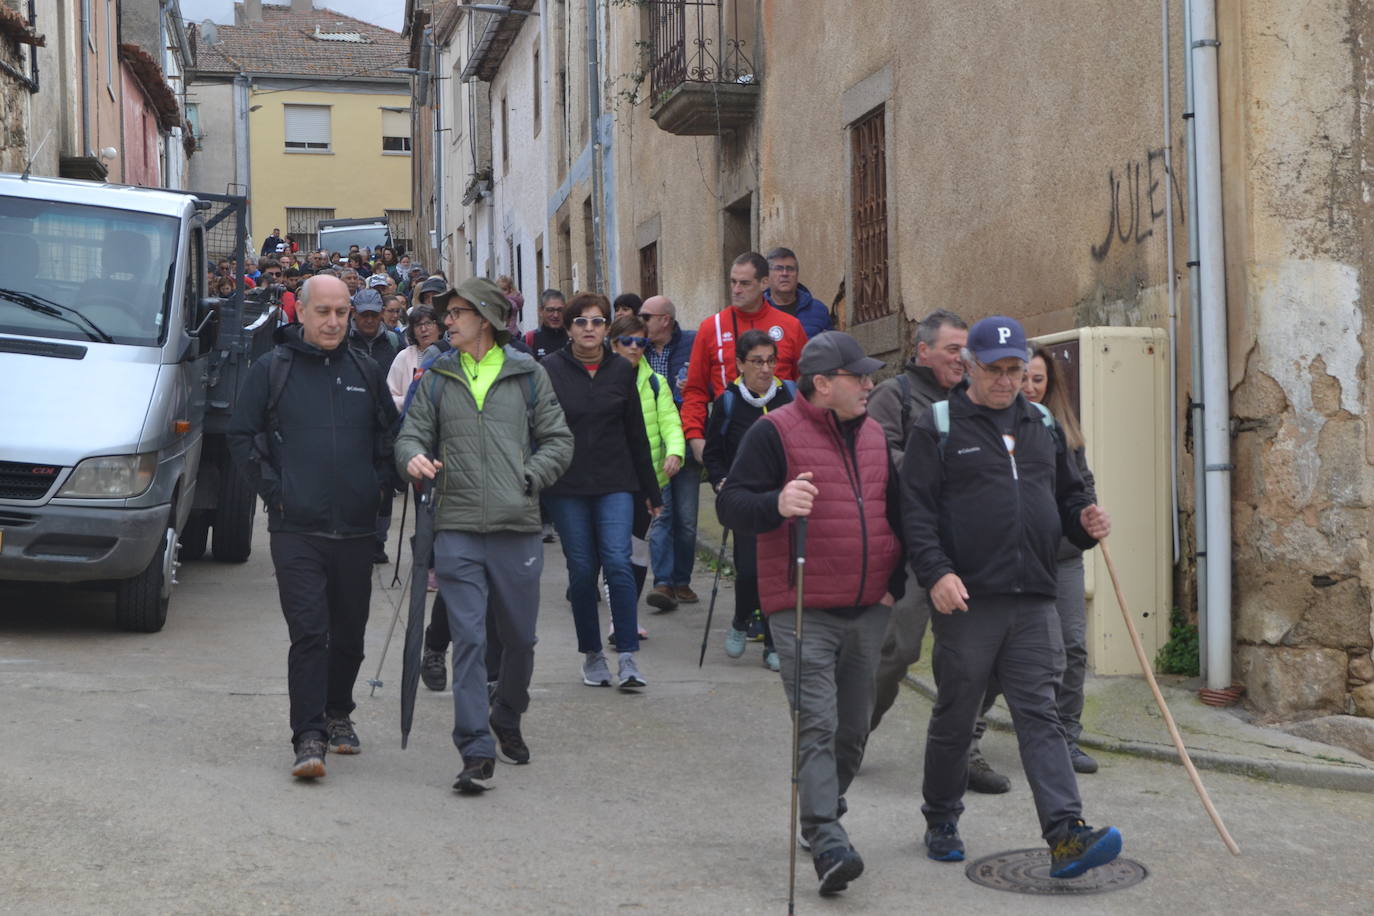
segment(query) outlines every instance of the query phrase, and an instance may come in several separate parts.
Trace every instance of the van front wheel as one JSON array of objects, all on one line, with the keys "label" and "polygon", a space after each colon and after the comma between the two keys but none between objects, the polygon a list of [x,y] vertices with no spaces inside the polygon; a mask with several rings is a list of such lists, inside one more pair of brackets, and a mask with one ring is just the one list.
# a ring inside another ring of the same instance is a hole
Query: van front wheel
[{"label": "van front wheel", "polygon": [[174,528],[168,527],[165,532],[161,546],[141,573],[131,578],[120,581],[116,589],[115,615],[117,626],[126,631],[149,633],[158,632],[165,625],[177,561],[177,534]]}]

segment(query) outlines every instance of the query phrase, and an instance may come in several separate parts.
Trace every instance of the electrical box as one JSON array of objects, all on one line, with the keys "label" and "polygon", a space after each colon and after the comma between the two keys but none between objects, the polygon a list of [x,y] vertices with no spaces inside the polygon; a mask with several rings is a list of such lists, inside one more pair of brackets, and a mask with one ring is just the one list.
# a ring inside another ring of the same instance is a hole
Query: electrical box
[{"label": "electrical box", "polygon": [[[1086,459],[1095,476],[1098,503],[1112,515],[1112,533],[1108,541],[1134,625],[1151,662],[1168,638],[1172,600],[1172,513],[1167,332],[1157,328],[1093,327],[1044,336],[1031,342],[1049,349],[1077,407],[1086,443]],[[1087,618],[1088,665],[1098,675],[1139,674],[1139,668],[1101,549],[1084,553]]]}]

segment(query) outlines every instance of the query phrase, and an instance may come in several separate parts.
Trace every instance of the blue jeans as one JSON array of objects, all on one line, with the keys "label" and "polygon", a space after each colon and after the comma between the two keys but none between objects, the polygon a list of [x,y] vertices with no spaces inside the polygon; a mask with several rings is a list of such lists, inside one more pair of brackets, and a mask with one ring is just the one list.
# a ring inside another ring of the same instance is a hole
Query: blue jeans
[{"label": "blue jeans", "polygon": [[611,615],[617,652],[635,652],[639,648],[636,589],[631,564],[631,534],[635,494],[618,492],[599,496],[546,496],[548,511],[557,531],[568,569],[569,588],[579,653],[601,651],[596,577],[599,563],[610,593]]},{"label": "blue jeans", "polygon": [[662,513],[651,534],[650,547],[655,586],[689,587],[695,560],[697,535],[697,525],[701,480],[701,466],[688,457],[678,474],[671,478],[662,491]]}]

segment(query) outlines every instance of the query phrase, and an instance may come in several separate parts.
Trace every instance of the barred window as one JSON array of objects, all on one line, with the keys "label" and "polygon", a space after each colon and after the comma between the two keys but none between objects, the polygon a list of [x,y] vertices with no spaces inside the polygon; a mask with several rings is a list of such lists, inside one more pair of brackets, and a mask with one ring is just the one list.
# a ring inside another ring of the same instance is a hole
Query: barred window
[{"label": "barred window", "polygon": [[889,294],[888,240],[884,105],[880,107],[851,126],[851,237],[854,280],[854,313],[856,324],[886,316],[892,312]]}]

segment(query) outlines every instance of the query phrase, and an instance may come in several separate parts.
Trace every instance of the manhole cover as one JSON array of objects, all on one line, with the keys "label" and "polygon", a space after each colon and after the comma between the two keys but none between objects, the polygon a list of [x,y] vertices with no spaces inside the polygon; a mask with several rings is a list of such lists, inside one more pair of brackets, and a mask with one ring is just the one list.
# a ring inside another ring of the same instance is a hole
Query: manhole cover
[{"label": "manhole cover", "polygon": [[1074,879],[1057,879],[1050,876],[1049,851],[1042,847],[1000,853],[971,862],[966,868],[966,876],[973,882],[994,889],[1017,893],[1041,895],[1084,895],[1121,890],[1142,882],[1148,873],[1144,866],[1130,859],[1120,858]]}]

